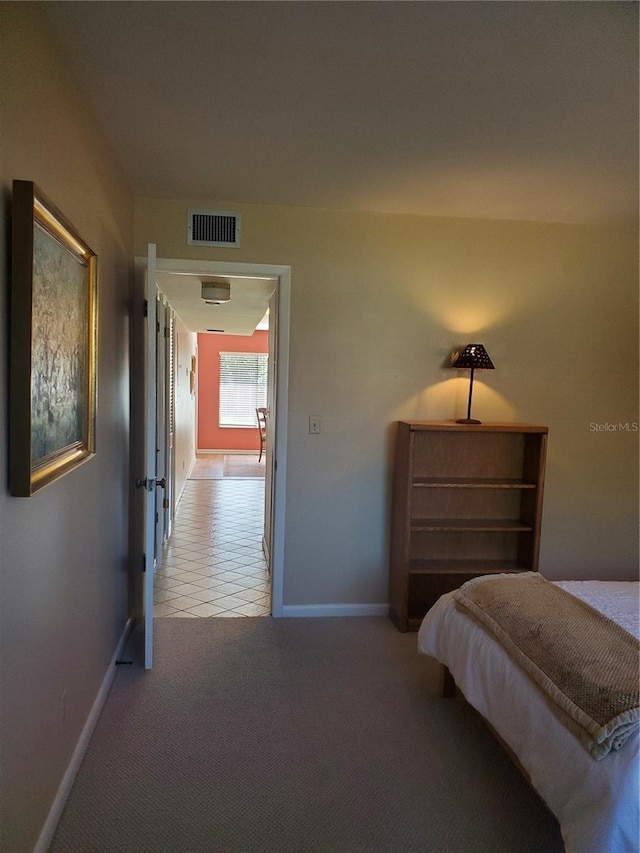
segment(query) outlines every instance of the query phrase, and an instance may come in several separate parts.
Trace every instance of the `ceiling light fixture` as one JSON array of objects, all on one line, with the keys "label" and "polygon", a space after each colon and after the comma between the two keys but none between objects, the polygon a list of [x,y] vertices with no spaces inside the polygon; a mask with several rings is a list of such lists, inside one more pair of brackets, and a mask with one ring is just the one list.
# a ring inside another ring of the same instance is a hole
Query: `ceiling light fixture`
[{"label": "ceiling light fixture", "polygon": [[223,279],[205,278],[201,279],[201,298],[208,304],[212,304],[217,305],[229,302],[231,298],[231,286],[229,282]]}]

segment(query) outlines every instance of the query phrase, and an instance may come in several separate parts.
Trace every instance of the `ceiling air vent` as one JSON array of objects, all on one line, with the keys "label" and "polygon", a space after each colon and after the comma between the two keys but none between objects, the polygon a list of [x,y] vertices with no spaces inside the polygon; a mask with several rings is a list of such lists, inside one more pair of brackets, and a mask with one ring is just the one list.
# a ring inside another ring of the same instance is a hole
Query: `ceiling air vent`
[{"label": "ceiling air vent", "polygon": [[225,211],[188,210],[187,245],[193,245],[219,247],[240,247],[241,222],[238,214]]}]

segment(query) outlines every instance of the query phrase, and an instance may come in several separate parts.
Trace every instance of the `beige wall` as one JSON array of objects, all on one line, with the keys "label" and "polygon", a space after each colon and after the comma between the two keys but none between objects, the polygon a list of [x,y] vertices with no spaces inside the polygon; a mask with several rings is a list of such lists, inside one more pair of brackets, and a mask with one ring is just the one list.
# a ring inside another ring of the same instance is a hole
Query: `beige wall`
[{"label": "beige wall", "polygon": [[[0,108],[2,205],[0,235],[2,294],[0,308],[3,345],[0,378],[0,677],[2,793],[0,849],[17,853],[32,850],[122,632],[127,617],[126,583],[129,463],[129,330],[127,322],[133,225],[133,199],[64,68],[52,50],[50,36],[41,31],[36,4],[5,3],[0,6],[2,102]],[[10,498],[7,489],[7,346],[10,257],[7,239],[11,212],[11,180],[33,180],[57,204],[99,256],[99,348],[97,446],[96,457],[30,498]]]},{"label": "beige wall", "polygon": [[176,337],[175,414],[175,494],[177,499],[181,495],[195,460],[196,446],[196,395],[191,393],[189,375],[192,357],[197,355],[197,334],[189,332],[177,316],[175,326]]},{"label": "beige wall", "polygon": [[[284,605],[387,602],[390,448],[393,421],[403,418],[452,419],[465,413],[468,380],[441,366],[453,346],[474,341],[485,343],[497,369],[477,376],[473,414],[485,421],[500,420],[548,424],[550,432],[541,568],[550,578],[631,578],[637,573],[637,432],[592,431],[591,424],[638,422],[637,239],[635,225],[605,227],[395,216],[232,204],[208,199],[162,200],[136,199],[135,239],[139,253],[148,240],[157,243],[159,257],[205,259],[284,264],[292,266],[291,330]],[[235,210],[243,216],[243,246],[236,250],[189,247],[185,244],[186,211],[190,207]],[[322,417],[322,434],[310,437],[307,430],[309,414]]]}]

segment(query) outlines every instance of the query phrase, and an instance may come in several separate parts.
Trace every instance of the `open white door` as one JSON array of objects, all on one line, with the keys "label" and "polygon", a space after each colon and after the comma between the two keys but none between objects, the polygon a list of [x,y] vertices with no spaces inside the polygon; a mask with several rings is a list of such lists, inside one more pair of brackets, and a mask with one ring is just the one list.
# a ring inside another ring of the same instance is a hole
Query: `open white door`
[{"label": "open white door", "polygon": [[145,556],[143,594],[144,665],[146,669],[151,669],[153,662],[153,606],[155,547],[156,477],[156,277],[156,244],[148,244],[148,250],[145,289],[146,320],[145,325],[145,467],[144,478],[140,481],[145,493],[144,526],[144,552]]},{"label": "open white door", "polygon": [[156,459],[155,467],[156,477],[155,546],[155,559],[154,568],[156,572],[161,566],[166,531],[165,496],[168,476],[167,469],[167,421],[166,354],[168,338],[168,307],[165,297],[158,293],[156,300]]}]

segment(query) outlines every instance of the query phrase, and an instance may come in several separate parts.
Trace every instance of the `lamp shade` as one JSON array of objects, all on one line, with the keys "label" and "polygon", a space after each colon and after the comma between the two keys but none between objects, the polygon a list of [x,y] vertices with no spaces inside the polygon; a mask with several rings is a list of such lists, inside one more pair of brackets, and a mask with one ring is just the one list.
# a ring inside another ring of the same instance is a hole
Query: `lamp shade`
[{"label": "lamp shade", "polygon": [[461,369],[495,369],[493,364],[487,352],[482,344],[468,344],[464,349],[457,353],[452,362],[451,367]]}]

